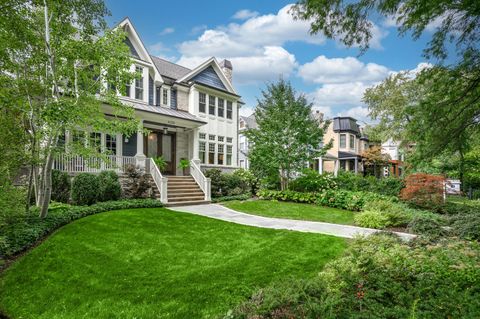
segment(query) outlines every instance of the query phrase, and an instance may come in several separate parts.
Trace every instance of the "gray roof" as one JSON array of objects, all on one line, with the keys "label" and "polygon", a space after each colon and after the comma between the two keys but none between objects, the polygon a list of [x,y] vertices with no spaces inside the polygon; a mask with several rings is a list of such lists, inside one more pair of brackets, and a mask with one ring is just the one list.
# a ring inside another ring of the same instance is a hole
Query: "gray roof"
[{"label": "gray roof", "polygon": [[356,119],[349,117],[335,117],[333,123],[333,128],[334,132],[350,132],[360,136],[360,128],[356,121]]},{"label": "gray roof", "polygon": [[177,80],[183,77],[189,73],[191,72],[191,70],[187,68],[180,65],[176,64],[155,56],[151,55],[152,60],[154,63],[159,73],[163,76],[171,78]]},{"label": "gray roof", "polygon": [[258,126],[255,118],[255,114],[253,114],[247,117],[243,116],[240,116],[240,119],[246,122],[246,128],[254,129],[258,128]]},{"label": "gray roof", "polygon": [[188,112],[184,111],[176,110],[160,106],[154,106],[141,103],[137,103],[132,101],[127,102],[132,105],[135,109],[158,114],[170,116],[182,119],[187,120],[193,121],[206,124],[207,122],[203,120]]}]

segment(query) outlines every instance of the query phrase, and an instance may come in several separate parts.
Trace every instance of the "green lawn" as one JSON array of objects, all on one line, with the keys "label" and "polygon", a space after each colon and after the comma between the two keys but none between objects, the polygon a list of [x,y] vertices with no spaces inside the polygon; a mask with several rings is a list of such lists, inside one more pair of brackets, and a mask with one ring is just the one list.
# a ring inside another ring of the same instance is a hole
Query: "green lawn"
[{"label": "green lawn", "polygon": [[39,246],[17,261],[0,276],[0,310],[13,318],[211,318],[223,313],[249,296],[258,288],[291,276],[305,278],[316,275],[325,263],[339,255],[347,245],[344,239],[324,235],[248,227],[189,214],[179,213],[157,208],[118,211],[99,214],[78,220],[62,228]]},{"label": "green lawn", "polygon": [[268,217],[315,221],[350,225],[354,225],[354,212],[345,210],[309,204],[276,201],[256,200],[251,200],[249,201],[232,201],[223,203],[223,205],[231,209],[246,213]]}]

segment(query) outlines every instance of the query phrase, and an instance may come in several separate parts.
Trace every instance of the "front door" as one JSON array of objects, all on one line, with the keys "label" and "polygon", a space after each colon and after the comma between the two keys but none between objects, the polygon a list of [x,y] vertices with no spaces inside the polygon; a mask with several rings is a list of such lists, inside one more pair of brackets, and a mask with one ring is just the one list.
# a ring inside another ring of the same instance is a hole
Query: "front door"
[{"label": "front door", "polygon": [[167,164],[167,168],[161,173],[168,175],[175,175],[175,149],[176,137],[175,133],[171,133],[165,134],[163,132],[150,130],[151,131],[146,138],[144,145],[144,151],[147,157],[154,158],[162,156]]}]

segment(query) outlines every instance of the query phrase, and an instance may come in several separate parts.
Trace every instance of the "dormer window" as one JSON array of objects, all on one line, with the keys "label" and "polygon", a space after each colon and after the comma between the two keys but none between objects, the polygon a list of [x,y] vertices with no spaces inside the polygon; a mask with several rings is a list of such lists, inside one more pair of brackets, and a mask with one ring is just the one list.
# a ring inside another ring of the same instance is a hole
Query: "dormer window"
[{"label": "dormer window", "polygon": [[140,74],[141,76],[140,78],[136,78],[135,81],[135,99],[142,100],[143,100],[143,68],[138,66],[136,66],[136,72]]},{"label": "dormer window", "polygon": [[168,105],[168,90],[167,88],[163,88],[162,91],[162,104],[164,105]]}]

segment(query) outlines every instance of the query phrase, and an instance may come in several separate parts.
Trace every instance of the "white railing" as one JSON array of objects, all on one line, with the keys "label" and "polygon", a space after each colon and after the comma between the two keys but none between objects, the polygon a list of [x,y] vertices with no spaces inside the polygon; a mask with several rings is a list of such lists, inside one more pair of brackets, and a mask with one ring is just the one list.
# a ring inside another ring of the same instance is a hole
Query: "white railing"
[{"label": "white railing", "polygon": [[206,178],[202,171],[201,171],[198,160],[191,160],[190,163],[190,173],[204,193],[205,195],[205,201],[210,201],[211,199],[211,180],[210,178]]},{"label": "white railing", "polygon": [[136,157],[123,156],[107,155],[100,158],[93,157],[89,158],[85,158],[80,156],[71,156],[63,154],[58,156],[57,156],[54,162],[53,169],[54,169],[71,173],[79,173],[83,172],[92,173],[99,173],[106,170],[112,170],[121,173],[123,172],[126,165],[136,165]]},{"label": "white railing", "polygon": [[162,176],[161,172],[160,171],[152,158],[147,158],[146,161],[146,168],[147,172],[149,172],[153,179],[160,193],[160,201],[165,204],[168,203],[168,178]]}]

